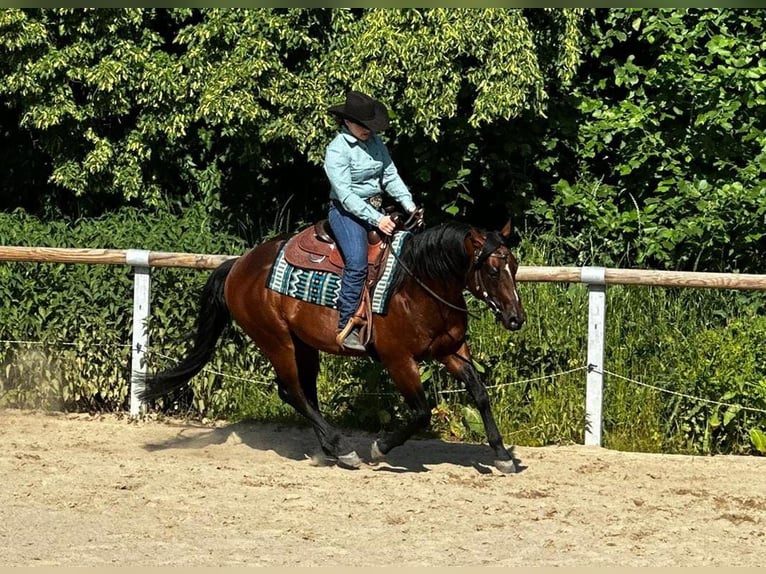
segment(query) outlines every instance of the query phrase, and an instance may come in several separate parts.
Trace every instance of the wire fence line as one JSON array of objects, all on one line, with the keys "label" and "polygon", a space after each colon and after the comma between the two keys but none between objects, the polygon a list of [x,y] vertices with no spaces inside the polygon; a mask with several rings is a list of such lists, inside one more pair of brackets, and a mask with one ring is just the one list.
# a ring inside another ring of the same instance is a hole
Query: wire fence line
[{"label": "wire fence line", "polygon": [[[0,344],[14,344],[34,346],[64,346],[75,347],[82,346],[75,342],[67,342],[61,341],[57,342],[45,341],[19,340],[0,340]],[[132,345],[125,343],[88,343],[86,347],[119,347],[132,349]]]},{"label": "wire fence line", "polygon": [[[221,372],[209,367],[203,367],[201,372],[214,374],[225,378],[267,386],[275,386],[274,381],[262,381]],[[149,347],[147,347],[146,352],[155,356],[171,361],[177,360],[172,357],[158,352]]]},{"label": "wire fence line", "polygon": [[[598,369],[593,365],[583,365],[555,373],[503,383],[487,385],[486,390],[491,391],[506,387],[525,385],[544,380],[550,380],[583,371],[595,372],[663,393],[687,399],[693,401],[722,407],[738,409],[762,414],[766,414],[766,410],[734,403],[730,403],[708,399],[673,390],[654,384],[648,383],[635,379],[604,369]],[[230,374],[205,366],[201,372],[215,375],[232,380],[272,387],[276,386],[274,381],[264,381]],[[1,339],[0,344],[35,346],[50,346],[79,347],[79,343],[63,341],[53,342],[47,341],[17,340]],[[132,348],[131,344],[113,342],[88,344],[88,347],[109,347],[125,349]],[[157,351],[151,347],[143,349],[144,353],[170,361],[176,360],[175,358]],[[441,395],[464,393],[469,392],[464,388],[456,389],[436,389],[436,394]],[[394,391],[389,392],[365,392],[360,394],[366,396],[387,396],[392,397],[399,396]]]},{"label": "wire fence line", "polygon": [[[517,386],[548,379],[552,379],[561,377],[570,374],[588,369],[587,364],[582,366],[578,367],[556,373],[530,378],[504,383],[500,383],[492,385],[485,385],[488,391],[510,386]],[[458,393],[467,392],[466,389],[449,389],[441,391],[442,394]]]},{"label": "wire fence line", "polygon": [[[150,347],[134,349],[132,344],[124,343],[88,343],[87,347],[106,347],[136,350],[143,353],[171,361],[177,360],[175,358],[157,351]],[[74,342],[59,341],[55,342],[45,341],[19,340],[14,340],[0,339],[0,344],[11,344],[31,346],[39,346],[58,347],[56,346],[87,348]],[[272,386],[274,382],[260,381],[218,371],[206,366],[201,372],[206,372],[221,376],[223,378],[238,380],[251,383]]]},{"label": "wire fence line", "polygon": [[604,374],[644,387],[668,394],[684,398],[698,402],[731,408],[766,414],[766,410],[753,407],[748,407],[743,405],[718,401],[695,396],[668,389],[626,377],[604,369],[603,370],[593,369],[589,364],[588,369]]}]

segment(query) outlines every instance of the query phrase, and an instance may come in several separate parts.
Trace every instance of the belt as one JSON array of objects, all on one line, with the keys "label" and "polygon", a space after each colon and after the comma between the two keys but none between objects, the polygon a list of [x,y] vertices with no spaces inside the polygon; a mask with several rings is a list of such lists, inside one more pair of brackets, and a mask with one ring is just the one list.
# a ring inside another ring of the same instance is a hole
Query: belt
[{"label": "belt", "polygon": [[383,201],[382,195],[378,194],[367,198],[365,200],[369,205],[376,209],[380,209],[382,205]]}]

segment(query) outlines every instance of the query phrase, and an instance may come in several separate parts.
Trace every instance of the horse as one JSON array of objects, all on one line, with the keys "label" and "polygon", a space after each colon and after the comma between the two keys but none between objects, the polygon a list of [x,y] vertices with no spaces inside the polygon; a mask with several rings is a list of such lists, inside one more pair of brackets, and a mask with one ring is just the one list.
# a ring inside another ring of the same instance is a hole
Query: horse
[{"label": "horse", "polygon": [[516,284],[517,260],[510,248],[511,221],[498,231],[486,231],[454,220],[405,235],[392,277],[392,289],[386,313],[374,315],[374,323],[365,352],[344,349],[336,342],[337,309],[300,300],[269,288],[267,283],[285,238],[275,238],[249,249],[244,255],[228,260],[213,270],[203,288],[192,348],[176,366],[145,379],[141,399],[148,402],[183,386],[211,359],[220,336],[233,319],[269,361],[275,372],[279,397],[309,421],[328,460],[342,468],[361,468],[363,461],[336,427],[321,415],[317,392],[317,378],[320,366],[320,352],[349,356],[368,356],[384,365],[412,415],[391,431],[383,433],[371,444],[369,464],[378,464],[390,451],[430,425],[431,413],[419,372],[419,362],[433,359],[443,364],[451,375],[463,383],[481,414],[488,443],[494,452],[494,464],[501,473],[515,473],[518,469],[497,428],[486,387],[474,366],[466,338],[469,313],[464,295],[466,289],[487,306],[499,323],[512,332],[521,328],[526,317]]}]

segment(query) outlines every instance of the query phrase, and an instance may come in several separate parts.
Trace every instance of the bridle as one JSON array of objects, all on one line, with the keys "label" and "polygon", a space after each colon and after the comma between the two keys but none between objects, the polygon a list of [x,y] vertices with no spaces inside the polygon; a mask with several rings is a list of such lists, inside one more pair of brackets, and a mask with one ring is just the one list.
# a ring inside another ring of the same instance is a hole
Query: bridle
[{"label": "bridle", "polygon": [[507,261],[509,257],[509,253],[503,254],[498,253],[499,248],[495,250],[487,255],[482,256],[486,242],[482,248],[476,251],[473,262],[469,271],[469,276],[472,270],[473,272],[474,287],[480,299],[484,302],[495,316],[499,316],[503,313],[495,300],[491,298],[483,280],[482,270],[484,261],[493,257],[502,260]]},{"label": "bridle", "polygon": [[[495,316],[500,316],[502,312],[498,304],[490,297],[482,279],[482,270],[484,261],[492,257],[498,258],[504,260],[508,260],[509,254],[498,254],[499,246],[488,254],[482,255],[486,246],[486,240],[481,248],[476,250],[470,267],[467,274],[469,277],[472,272],[476,291],[480,300],[484,302]],[[480,319],[480,317],[466,308],[459,307],[445,300],[426,285],[405,265],[396,252],[393,250],[391,251],[398,263],[411,278],[430,295],[438,301],[455,310],[462,312],[475,319]]]}]

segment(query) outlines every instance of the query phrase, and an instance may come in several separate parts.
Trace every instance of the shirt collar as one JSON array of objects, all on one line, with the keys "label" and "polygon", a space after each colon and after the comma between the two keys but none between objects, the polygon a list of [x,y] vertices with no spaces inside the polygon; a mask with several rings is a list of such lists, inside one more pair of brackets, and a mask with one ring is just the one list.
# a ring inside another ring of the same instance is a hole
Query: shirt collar
[{"label": "shirt collar", "polygon": [[374,141],[375,135],[373,134],[366,142],[358,139],[351,133],[345,125],[342,125],[340,131],[341,134],[347,142],[351,145],[357,145],[361,146],[366,149],[367,145]]},{"label": "shirt collar", "polygon": [[361,143],[348,129],[345,125],[341,127],[341,133],[345,140],[350,144],[357,144]]}]

